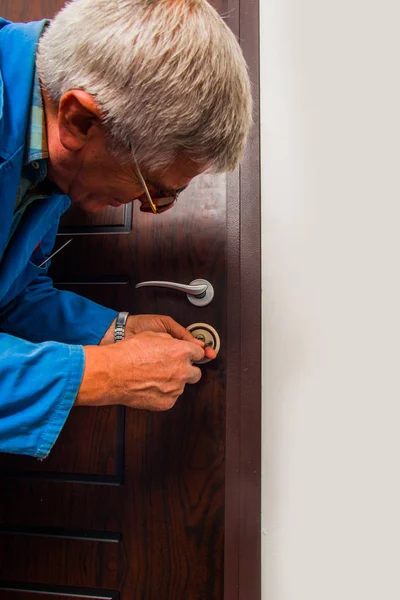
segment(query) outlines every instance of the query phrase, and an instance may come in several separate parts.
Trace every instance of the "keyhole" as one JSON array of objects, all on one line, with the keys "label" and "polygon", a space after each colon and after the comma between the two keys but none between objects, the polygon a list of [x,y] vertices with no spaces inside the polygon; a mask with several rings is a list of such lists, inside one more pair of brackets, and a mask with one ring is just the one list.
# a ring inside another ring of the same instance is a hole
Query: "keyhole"
[{"label": "keyhole", "polygon": [[[217,332],[210,324],[204,323],[198,322],[200,323],[194,323],[187,328],[188,331],[191,332],[194,337],[204,344],[204,348],[211,346],[215,351],[217,355],[220,348],[220,341],[219,336]],[[205,357],[201,360],[194,363],[195,364],[204,365],[202,364],[208,363],[211,359]]]}]

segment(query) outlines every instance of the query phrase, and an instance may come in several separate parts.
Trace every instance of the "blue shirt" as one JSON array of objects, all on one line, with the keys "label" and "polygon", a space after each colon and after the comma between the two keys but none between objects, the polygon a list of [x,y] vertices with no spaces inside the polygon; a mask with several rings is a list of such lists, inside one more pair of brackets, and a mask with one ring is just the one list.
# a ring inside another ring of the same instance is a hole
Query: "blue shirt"
[{"label": "blue shirt", "polygon": [[27,207],[37,199],[49,196],[54,189],[55,192],[55,186],[48,182],[46,186],[41,186],[37,185],[45,180],[47,173],[47,159],[49,156],[42,96],[37,69],[35,67],[33,90],[26,139],[21,176],[17,194],[14,215],[9,235],[9,241],[17,227]]},{"label": "blue shirt", "polygon": [[21,207],[16,201],[18,196],[24,202],[28,190],[21,191],[25,177],[27,167],[33,168],[41,180],[45,175],[45,170],[37,169],[29,160],[29,150],[26,145],[31,112],[34,81],[36,45],[46,21],[27,23],[12,23],[0,18],[0,451],[26,454],[42,458],[50,451],[62,428],[78,393],[84,369],[84,345],[97,345],[118,313],[70,292],[56,290],[47,274],[48,262],[44,268],[39,266],[52,251],[60,217],[70,205],[70,199],[56,188],[38,195],[39,185],[46,185],[46,180],[34,184],[35,200],[26,206],[15,227],[15,215]]}]

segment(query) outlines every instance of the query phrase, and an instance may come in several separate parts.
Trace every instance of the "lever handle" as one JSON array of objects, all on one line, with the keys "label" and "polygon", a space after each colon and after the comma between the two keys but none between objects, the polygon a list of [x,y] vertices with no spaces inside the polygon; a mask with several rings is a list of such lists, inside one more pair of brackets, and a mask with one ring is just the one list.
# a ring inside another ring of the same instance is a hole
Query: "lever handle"
[{"label": "lever handle", "polygon": [[147,281],[139,283],[135,286],[136,288],[147,287],[158,287],[167,288],[179,291],[181,291],[196,297],[204,297],[207,289],[207,284],[193,285],[191,284],[187,285],[173,282],[165,281]]},{"label": "lever handle", "polygon": [[189,285],[166,281],[148,281],[139,283],[135,285],[135,288],[148,287],[162,287],[184,292],[187,296],[190,302],[196,306],[205,306],[209,304],[213,298],[214,292],[212,285],[207,280],[197,279],[192,281]]}]

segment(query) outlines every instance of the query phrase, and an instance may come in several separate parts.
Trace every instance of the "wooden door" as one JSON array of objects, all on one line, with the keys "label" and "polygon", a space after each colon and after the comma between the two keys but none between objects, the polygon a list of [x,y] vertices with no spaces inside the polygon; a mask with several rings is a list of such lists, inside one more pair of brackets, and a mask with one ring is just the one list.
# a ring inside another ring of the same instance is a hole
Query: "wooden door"
[{"label": "wooden door", "polygon": [[[255,159],[247,154],[242,171],[229,176],[203,175],[193,181],[174,209],[158,217],[142,213],[134,206],[108,209],[96,217],[72,209],[62,218],[57,245],[72,237],[74,241],[53,260],[52,273],[56,286],[69,289],[115,309],[139,313],[168,314],[186,326],[199,321],[212,325],[221,337],[221,350],[216,360],[202,367],[203,378],[196,386],[188,386],[173,410],[161,414],[121,408],[74,408],[50,456],[44,461],[9,455],[0,456],[1,493],[0,512],[0,599],[17,600],[34,597],[119,598],[123,600],[214,600],[244,598],[251,600],[259,597],[259,322],[259,279],[257,247],[252,257],[249,252],[258,236],[258,130],[254,130],[251,142]],[[157,288],[134,289],[136,283],[147,280],[166,280],[187,283],[199,277],[211,281],[215,291],[214,300],[206,307],[194,307],[181,292]],[[63,0],[0,1],[0,16],[22,21],[51,17],[63,5]],[[241,18],[253,30],[258,22],[256,3],[246,3],[254,8],[250,20],[238,1],[217,0],[213,3],[221,13],[231,15],[227,20],[237,34]],[[244,222],[248,224],[247,249],[250,268],[241,276],[244,254],[240,250]],[[241,299],[250,297],[241,284],[253,278],[253,299],[244,307]],[[246,188],[253,193],[246,210],[240,207],[240,191]],[[247,319],[249,328],[244,330],[243,321]],[[251,381],[241,379],[248,372]],[[248,356],[241,355],[247,344]],[[252,52],[253,67],[258,61]]]}]

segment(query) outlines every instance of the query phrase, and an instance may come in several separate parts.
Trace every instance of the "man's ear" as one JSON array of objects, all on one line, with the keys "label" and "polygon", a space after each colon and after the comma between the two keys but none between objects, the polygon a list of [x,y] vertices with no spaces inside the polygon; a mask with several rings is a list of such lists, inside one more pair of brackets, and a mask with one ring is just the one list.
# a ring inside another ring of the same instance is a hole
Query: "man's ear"
[{"label": "man's ear", "polygon": [[88,140],[100,132],[101,118],[101,112],[93,96],[82,90],[68,90],[61,98],[58,109],[58,125],[60,141],[65,148],[70,151],[77,151],[81,150]]}]

